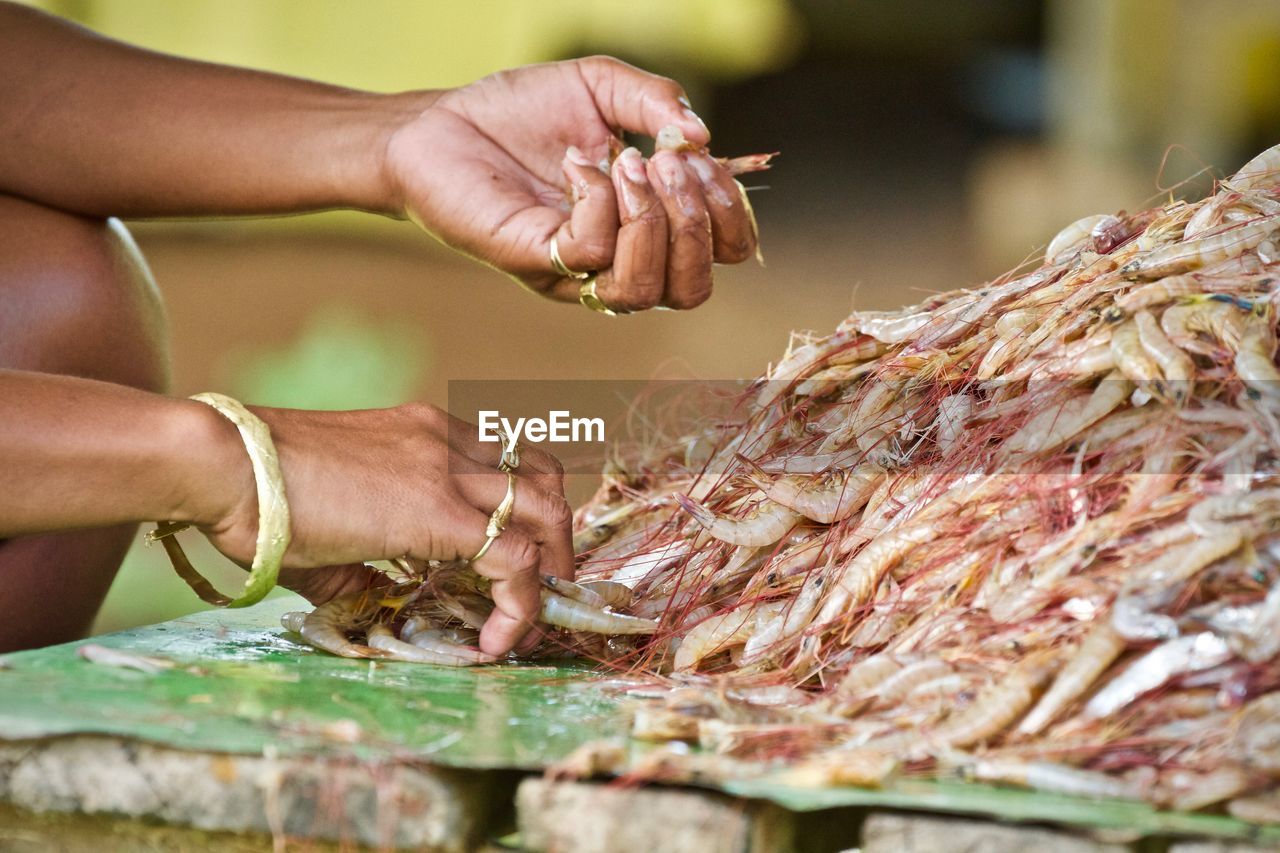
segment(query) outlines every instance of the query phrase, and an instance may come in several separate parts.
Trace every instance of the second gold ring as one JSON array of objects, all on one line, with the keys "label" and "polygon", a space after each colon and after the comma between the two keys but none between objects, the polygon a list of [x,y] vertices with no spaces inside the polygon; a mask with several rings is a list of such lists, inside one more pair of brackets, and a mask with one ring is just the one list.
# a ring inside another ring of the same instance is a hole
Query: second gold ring
[{"label": "second gold ring", "polygon": [[513,514],[517,478],[513,471],[506,471],[508,481],[506,493],[497,507],[490,516],[485,531],[486,541],[479,550],[468,562],[474,563],[484,557],[492,545],[508,525]]}]

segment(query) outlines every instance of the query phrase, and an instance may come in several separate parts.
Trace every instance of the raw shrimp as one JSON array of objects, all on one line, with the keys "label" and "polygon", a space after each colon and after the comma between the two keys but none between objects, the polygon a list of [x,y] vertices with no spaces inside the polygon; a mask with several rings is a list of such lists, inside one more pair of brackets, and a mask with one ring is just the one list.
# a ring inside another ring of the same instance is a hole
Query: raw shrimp
[{"label": "raw shrimp", "polygon": [[674,667],[678,672],[691,669],[703,659],[731,645],[741,645],[746,642],[761,620],[773,615],[781,608],[782,602],[755,607],[743,607],[701,622],[687,633],[676,652]]},{"label": "raw shrimp", "polygon": [[583,604],[551,591],[544,589],[542,593],[542,604],[539,618],[547,624],[569,630],[614,635],[637,634],[653,634],[659,627],[656,621],[627,615],[609,612]]},{"label": "raw shrimp", "polygon": [[1255,247],[1280,227],[1280,216],[1269,215],[1221,232],[1153,250],[1131,261],[1121,269],[1121,273],[1152,278],[1179,273],[1235,257]]},{"label": "raw shrimp", "polygon": [[1276,336],[1271,323],[1262,317],[1253,316],[1247,322],[1233,361],[1237,374],[1255,394],[1272,401],[1280,400],[1280,374],[1275,365]]},{"label": "raw shrimp", "polygon": [[376,624],[368,629],[368,643],[370,647],[378,650],[391,660],[452,666],[463,666],[495,662],[497,658],[474,649],[448,642],[441,638],[430,645],[426,645],[426,639],[433,632],[429,630],[416,632],[411,643],[396,638],[386,625]]},{"label": "raw shrimp", "polygon": [[1018,726],[1018,733],[1025,736],[1037,734],[1052,721],[1071,703],[1088,691],[1102,674],[1126,648],[1127,642],[1106,623],[1095,626],[1089,632],[1063,668],[1058,673],[1049,688]]},{"label": "raw shrimp", "polygon": [[1085,718],[1102,719],[1128,705],[1140,696],[1162,685],[1175,676],[1216,666],[1232,657],[1227,642],[1210,631],[1197,634],[1174,638],[1158,646],[1137,660],[1127,669],[1109,682],[1089,700],[1082,713]]},{"label": "raw shrimp", "polygon": [[734,518],[717,514],[682,494],[676,494],[676,500],[689,514],[716,539],[734,545],[761,546],[770,545],[778,541],[801,520],[802,516],[794,510],[773,501],[765,500],[745,518]]},{"label": "raw shrimp", "polygon": [[1204,291],[1198,280],[1190,275],[1182,274],[1167,277],[1143,284],[1126,293],[1116,297],[1113,305],[1104,312],[1104,318],[1110,322],[1118,322],[1128,314],[1144,309],[1166,304],[1178,298],[1195,295]]},{"label": "raw shrimp", "polygon": [[1195,365],[1190,357],[1167,337],[1154,315],[1145,310],[1139,310],[1134,316],[1134,325],[1143,350],[1155,361],[1164,377],[1162,387],[1167,397],[1177,405],[1183,404],[1190,397],[1191,385],[1195,375]]},{"label": "raw shrimp", "polygon": [[335,598],[305,615],[297,630],[304,640],[314,647],[342,657],[355,658],[382,657],[382,653],[368,646],[352,643],[346,636],[347,632],[358,628],[361,622],[369,616],[376,607],[370,608],[370,593],[360,592]]},{"label": "raw shrimp", "polygon": [[960,768],[963,775],[978,781],[1011,784],[1035,790],[1081,797],[1101,799],[1146,800],[1151,796],[1150,787],[1100,772],[1084,770],[1052,762],[994,758],[979,758],[970,763],[962,764]]},{"label": "raw shrimp", "polygon": [[1025,658],[1009,673],[982,691],[971,704],[948,718],[936,729],[925,736],[929,742],[950,747],[965,747],[988,740],[1000,734],[1031,705],[1038,690],[1052,674],[1056,656],[1053,652],[1043,652]]},{"label": "raw shrimp", "polygon": [[814,521],[829,524],[846,519],[862,508],[885,476],[885,469],[878,465],[867,463],[854,468],[837,471],[824,482],[816,482],[795,477],[771,480],[757,467],[757,473],[750,475],[752,482],[772,501]]},{"label": "raw shrimp", "polygon": [[1109,217],[1105,215],[1092,215],[1080,218],[1063,228],[1050,242],[1045,251],[1044,260],[1047,265],[1060,262],[1082,245],[1089,241],[1095,227]]}]

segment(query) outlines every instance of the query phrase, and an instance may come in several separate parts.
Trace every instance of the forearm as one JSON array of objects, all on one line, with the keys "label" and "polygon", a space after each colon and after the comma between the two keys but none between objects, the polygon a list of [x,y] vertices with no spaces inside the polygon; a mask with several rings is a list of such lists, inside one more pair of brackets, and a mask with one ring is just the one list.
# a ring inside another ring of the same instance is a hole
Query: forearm
[{"label": "forearm", "polygon": [[0,191],[88,215],[138,217],[275,214],[334,208],[352,208],[399,214],[399,202],[392,197],[383,171],[387,138],[405,117],[424,109],[432,94],[375,95],[283,76],[176,58],[127,46],[32,10],[0,2]]},{"label": "forearm", "polygon": [[234,426],[202,403],[169,398],[107,383],[46,374],[0,370],[0,537],[149,520],[187,521],[203,525],[217,524],[253,485],[253,473]]}]

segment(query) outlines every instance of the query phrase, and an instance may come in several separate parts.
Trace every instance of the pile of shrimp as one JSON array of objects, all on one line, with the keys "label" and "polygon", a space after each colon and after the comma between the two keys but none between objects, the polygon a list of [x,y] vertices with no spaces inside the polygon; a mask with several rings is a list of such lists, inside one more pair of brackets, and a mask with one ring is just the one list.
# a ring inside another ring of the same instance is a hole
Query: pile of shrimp
[{"label": "pile of shrimp", "polygon": [[[1202,201],[1079,220],[1052,239],[1041,264],[980,287],[944,293],[897,312],[855,312],[830,335],[795,337],[783,358],[715,423],[617,467],[577,517],[578,581],[547,580],[546,603],[576,608],[577,621],[543,610],[548,622],[568,629],[550,634],[542,653],[587,654],[618,674],[605,684],[634,698],[634,737],[672,743],[657,759],[670,779],[780,773],[796,784],[884,785],[899,775],[960,778],[1090,797],[1132,799],[1180,810],[1214,809],[1256,822],[1280,822],[1280,377],[1275,358],[1280,291],[1280,152],[1279,145],[1249,162]],[[383,626],[368,630],[368,643],[467,642],[489,605],[461,567],[427,566],[410,606],[395,611],[402,639]],[[581,773],[613,766],[599,755],[583,755]]]}]

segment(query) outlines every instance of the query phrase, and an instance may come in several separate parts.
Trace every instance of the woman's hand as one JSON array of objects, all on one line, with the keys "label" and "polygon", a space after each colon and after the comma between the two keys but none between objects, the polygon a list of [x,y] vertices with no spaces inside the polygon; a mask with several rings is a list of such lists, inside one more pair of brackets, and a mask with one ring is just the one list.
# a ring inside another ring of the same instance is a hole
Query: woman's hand
[{"label": "woman's hand", "polygon": [[[292,516],[292,538],[280,580],[317,603],[372,582],[363,561],[408,556],[424,560],[471,558],[484,545],[489,516],[505,495],[509,478],[497,469],[501,445],[478,442],[477,429],[432,406],[411,405],[385,410],[330,412],[261,408],[253,410],[270,428],[278,452]],[[540,606],[540,573],[573,578],[571,511],[563,493],[563,470],[553,457],[536,449],[521,448],[512,522],[473,568],[493,581],[491,593],[496,607],[480,634],[481,649],[496,656],[508,652],[530,633]],[[234,426],[210,409],[210,426],[233,466],[223,491],[230,498],[220,521],[201,527],[216,547],[231,559],[247,565],[254,555],[258,515],[252,472]]]},{"label": "woman's hand", "polygon": [[578,282],[553,272],[548,245],[554,235],[562,260],[572,271],[600,270],[596,293],[611,308],[632,311],[654,307],[693,308],[712,293],[712,262],[739,263],[756,250],[752,221],[733,178],[713,159],[701,153],[660,151],[647,163],[631,148],[602,170],[617,147],[620,130],[654,136],[664,127],[675,124],[693,146],[706,146],[710,136],[676,83],[609,58],[597,57],[507,70],[438,96],[393,133],[386,147],[386,170],[395,200],[409,216],[450,245],[508,273],[530,289],[562,301],[578,301]]}]

